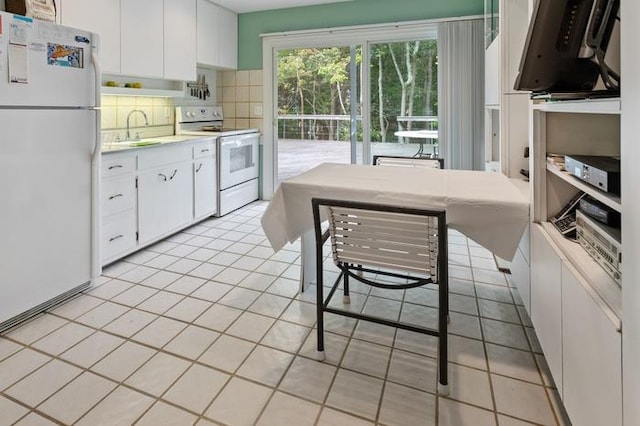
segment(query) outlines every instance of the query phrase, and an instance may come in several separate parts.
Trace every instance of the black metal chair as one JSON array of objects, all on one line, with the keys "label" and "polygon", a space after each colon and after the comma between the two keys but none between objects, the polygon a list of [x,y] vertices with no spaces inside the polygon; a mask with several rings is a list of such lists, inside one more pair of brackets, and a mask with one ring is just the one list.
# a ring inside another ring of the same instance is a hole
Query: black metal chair
[{"label": "black metal chair", "polygon": [[[358,202],[312,198],[315,232],[317,280],[317,358],[324,361],[324,313],[328,312],[438,337],[439,391],[443,396],[448,394],[447,360],[448,276],[447,235],[446,215],[444,211],[425,210]],[[343,283],[343,304],[350,304],[349,283],[350,278],[373,287],[402,290],[436,283],[439,294],[438,328],[430,328],[337,308],[329,305],[341,282]],[[323,244],[329,238],[333,259],[340,273],[325,300],[323,286]],[[402,278],[404,283],[369,278],[371,274],[387,277]],[[321,224],[328,221],[329,229],[323,233]]]},{"label": "black metal chair", "polygon": [[416,167],[435,168],[444,169],[444,158],[415,157],[392,156],[382,155],[375,155],[373,158],[373,165],[406,167]]}]

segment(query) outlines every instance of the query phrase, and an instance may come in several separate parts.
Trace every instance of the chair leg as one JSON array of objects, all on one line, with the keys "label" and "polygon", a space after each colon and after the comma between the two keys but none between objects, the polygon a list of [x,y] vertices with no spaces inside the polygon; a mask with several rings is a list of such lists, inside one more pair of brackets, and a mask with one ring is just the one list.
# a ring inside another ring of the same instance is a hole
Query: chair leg
[{"label": "chair leg", "polygon": [[448,285],[446,279],[439,283],[439,311],[438,332],[439,336],[438,343],[438,355],[439,377],[438,390],[439,394],[445,396],[449,395],[448,370],[448,333],[449,311]]},{"label": "chair leg", "polygon": [[348,275],[344,269],[343,280],[344,293],[343,296],[343,304],[350,304],[349,285],[349,279]]},{"label": "chair leg", "polygon": [[[325,361],[324,338],[324,332],[323,313],[324,315],[323,306],[324,301],[323,294],[323,289],[322,272],[319,271],[317,275],[317,280],[316,287],[317,291],[316,300],[317,326],[317,348],[316,359],[319,361]],[[321,269],[322,265],[318,268]]]}]

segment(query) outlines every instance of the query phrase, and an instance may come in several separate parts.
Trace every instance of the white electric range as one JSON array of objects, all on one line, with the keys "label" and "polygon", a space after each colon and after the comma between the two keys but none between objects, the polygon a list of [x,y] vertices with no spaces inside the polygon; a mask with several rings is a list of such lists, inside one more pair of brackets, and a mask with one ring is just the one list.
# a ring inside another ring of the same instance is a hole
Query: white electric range
[{"label": "white electric range", "polygon": [[217,136],[217,147],[216,151],[218,188],[218,216],[224,215],[253,201],[258,200],[259,182],[259,150],[260,134],[258,129],[224,129],[223,122],[223,112],[221,107],[205,106],[194,107],[188,106],[176,107],[176,135]]}]

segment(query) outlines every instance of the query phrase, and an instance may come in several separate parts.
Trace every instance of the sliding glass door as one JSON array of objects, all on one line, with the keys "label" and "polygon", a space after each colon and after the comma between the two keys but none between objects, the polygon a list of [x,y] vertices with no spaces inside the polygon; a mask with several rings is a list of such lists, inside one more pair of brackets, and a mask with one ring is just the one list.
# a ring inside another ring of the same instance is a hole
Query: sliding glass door
[{"label": "sliding glass door", "polygon": [[369,45],[370,59],[369,63],[370,75],[370,135],[372,155],[419,156],[437,155],[438,128],[437,40],[418,40],[383,43],[373,43]]},{"label": "sliding glass door", "polygon": [[268,198],[280,182],[312,168],[322,162],[372,164],[374,155],[414,156],[438,154],[437,24],[410,23],[405,25],[383,26],[365,29],[351,28],[313,31],[302,33],[275,34],[264,38],[264,77],[272,89],[265,92],[265,118],[270,125],[264,129],[263,146],[264,164],[264,196]]},{"label": "sliding glass door", "polygon": [[359,90],[360,84],[359,72],[361,60],[361,48],[354,46],[340,47],[284,49],[277,52],[277,146],[278,182],[294,176],[325,162],[340,163],[362,163],[362,144],[356,142],[361,141],[360,108]]}]

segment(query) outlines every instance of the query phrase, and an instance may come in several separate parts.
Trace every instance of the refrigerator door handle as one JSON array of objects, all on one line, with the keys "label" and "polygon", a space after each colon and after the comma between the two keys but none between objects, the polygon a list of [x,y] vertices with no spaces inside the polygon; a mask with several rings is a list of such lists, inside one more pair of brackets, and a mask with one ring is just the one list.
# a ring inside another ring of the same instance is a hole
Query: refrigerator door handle
[{"label": "refrigerator door handle", "polygon": [[99,59],[97,53],[99,42],[99,36],[93,32],[92,36],[92,50],[91,57],[95,74],[94,79],[94,87],[95,97],[94,101],[95,109],[95,133],[93,150],[91,154],[92,164],[92,182],[91,225],[91,282],[93,284],[102,271],[101,264],[100,241],[101,232],[100,219],[100,172],[101,140],[101,71]]},{"label": "refrigerator door handle", "polygon": [[95,93],[96,121],[96,136],[92,153],[93,160],[97,161],[99,154],[100,156],[101,134],[100,130],[101,116],[100,108],[101,104],[101,72],[99,60],[95,48],[94,48],[91,55],[92,57],[93,67],[95,75],[95,83],[94,87]]}]

